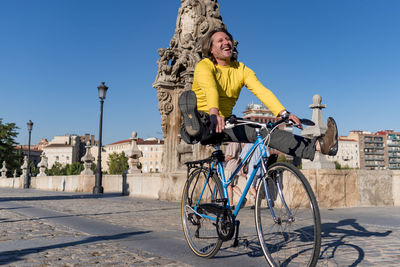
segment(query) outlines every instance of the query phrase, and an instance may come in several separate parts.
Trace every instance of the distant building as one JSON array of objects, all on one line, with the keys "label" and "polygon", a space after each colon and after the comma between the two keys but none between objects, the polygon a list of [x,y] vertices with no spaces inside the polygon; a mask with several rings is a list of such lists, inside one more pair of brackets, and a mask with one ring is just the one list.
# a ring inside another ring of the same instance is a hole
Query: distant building
[{"label": "distant building", "polygon": [[379,131],[378,134],[381,134],[386,136],[387,151],[387,155],[388,159],[387,158],[388,165],[388,169],[395,170],[399,170],[400,168],[400,134],[399,132],[395,132],[392,130],[388,130],[384,131]]},{"label": "distant building", "polygon": [[[253,121],[265,123],[270,123],[268,122],[274,123],[278,121],[278,118],[265,106],[261,104],[256,104],[252,103],[248,105],[247,104],[246,110],[242,113],[246,114],[242,117],[245,119],[253,120]],[[291,132],[293,131],[292,127],[284,125],[280,125],[279,128]],[[273,154],[283,154],[283,153],[275,149],[270,148],[270,153]],[[287,160],[292,160],[292,156],[286,155]]]},{"label": "distant building", "polygon": [[[350,132],[347,138],[357,140],[359,149],[359,165],[360,169],[376,170],[383,169],[387,169],[388,165],[387,140],[386,134],[382,133],[373,133],[365,131],[356,130]],[[340,147],[338,153],[340,153]]]},{"label": "distant building", "polygon": [[327,156],[328,160],[335,162],[335,161],[339,163],[342,167],[355,168],[360,168],[359,146],[359,142],[357,138],[353,139],[348,137],[349,136],[340,136],[338,139],[338,152],[336,156]]},{"label": "distant building", "polygon": [[48,168],[50,168],[57,162],[63,165],[70,164],[74,162],[78,162],[80,160],[79,156],[80,138],[76,135],[66,135],[64,136],[55,136],[50,142],[44,149],[45,154],[48,159]]},{"label": "distant building", "polygon": [[88,143],[92,145],[97,144],[99,142],[94,140],[94,135],[86,134],[84,136],[80,136],[73,134],[72,135],[56,136],[43,148],[45,154],[48,159],[48,168],[51,168],[55,162],[58,162],[64,166],[67,164],[71,164],[75,162],[80,162],[80,160],[84,155],[86,151],[85,145]]},{"label": "distant building", "polygon": [[150,139],[141,140],[139,139],[137,143],[138,144],[138,148],[143,152],[143,157],[139,158],[142,165],[142,170],[144,173],[149,172],[161,172],[162,170],[162,158],[164,150],[164,140],[162,140],[155,138],[148,138]]},{"label": "distant building", "polygon": [[[138,149],[142,151],[143,155],[139,160],[142,165],[142,172],[146,173],[149,172],[162,172],[162,164],[161,162],[164,149],[164,141],[156,138],[150,138],[146,139],[138,138],[137,143]],[[128,156],[131,148],[131,139],[127,139],[110,144],[104,146],[102,154],[102,170],[107,171],[108,167],[107,162],[110,154],[114,153],[118,154],[124,152],[126,156]],[[97,163],[97,159],[98,153],[97,146],[92,147],[91,153],[95,158]]]},{"label": "distant building", "polygon": [[[30,160],[36,167],[38,163],[39,163],[41,159],[40,157],[42,153],[44,148],[48,143],[48,141],[47,140],[43,138],[37,145],[31,145],[30,148]],[[17,150],[22,150],[23,155],[26,156],[28,155],[28,145],[19,145],[14,148]]]}]

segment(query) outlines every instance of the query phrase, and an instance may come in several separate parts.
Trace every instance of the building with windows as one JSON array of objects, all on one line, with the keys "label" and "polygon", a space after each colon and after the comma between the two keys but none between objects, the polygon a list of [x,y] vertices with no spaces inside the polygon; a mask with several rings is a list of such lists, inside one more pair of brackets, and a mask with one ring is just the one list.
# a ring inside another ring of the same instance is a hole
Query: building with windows
[{"label": "building with windows", "polygon": [[44,152],[48,160],[48,168],[51,168],[57,161],[64,166],[72,163],[80,161],[79,155],[80,141],[79,136],[75,135],[65,135],[63,136],[56,136],[50,141],[48,145],[44,147]]},{"label": "building with windows", "polygon": [[359,142],[357,138],[357,137],[353,139],[348,137],[349,136],[340,136],[338,139],[338,152],[336,156],[327,156],[328,160],[339,163],[341,167],[350,168],[360,168],[359,146]]},{"label": "building with windows", "polygon": [[[359,152],[359,163],[360,169],[367,169],[372,170],[387,169],[388,165],[387,139],[386,133],[381,132],[373,133],[364,131],[351,131],[348,138],[358,140]],[[340,154],[340,148],[338,152]]]},{"label": "building with windows", "polygon": [[388,163],[388,169],[396,170],[400,170],[400,134],[399,132],[395,132],[392,130],[388,130],[384,131],[377,132],[379,133],[386,136],[387,151]]},{"label": "building with windows", "polygon": [[[138,149],[142,151],[143,155],[139,160],[142,166],[142,173],[158,172],[162,172],[162,157],[164,149],[164,141],[156,138],[150,138],[146,139],[138,138],[137,141],[137,145]],[[118,154],[124,152],[126,156],[128,156],[131,148],[131,139],[129,139],[120,141],[104,146],[102,153],[102,170],[107,171],[108,167],[107,163],[109,155],[113,153],[117,153]],[[94,157],[97,162],[98,151],[96,146],[91,148],[91,152]]]},{"label": "building with windows", "polygon": [[164,141],[156,138],[151,138],[143,140],[138,140],[137,145],[138,143],[138,147],[143,153],[143,157],[139,158],[142,165],[142,170],[144,173],[149,172],[149,173],[156,172],[161,172],[162,170],[162,159],[164,148]]},{"label": "building with windows", "polygon": [[277,119],[274,115],[268,108],[261,104],[256,104],[252,103],[248,105],[247,104],[246,110],[243,112],[244,114],[243,118],[248,119],[259,122],[265,122],[263,123],[273,122],[273,123],[277,121]]},{"label": "building with windows", "polygon": [[28,155],[28,150],[30,150],[30,160],[34,165],[36,167],[38,163],[39,163],[41,159],[41,155],[45,146],[48,145],[48,141],[47,140],[43,138],[37,145],[31,145],[29,149],[28,146],[29,145],[18,145],[14,148],[17,150],[22,150],[23,157]]}]

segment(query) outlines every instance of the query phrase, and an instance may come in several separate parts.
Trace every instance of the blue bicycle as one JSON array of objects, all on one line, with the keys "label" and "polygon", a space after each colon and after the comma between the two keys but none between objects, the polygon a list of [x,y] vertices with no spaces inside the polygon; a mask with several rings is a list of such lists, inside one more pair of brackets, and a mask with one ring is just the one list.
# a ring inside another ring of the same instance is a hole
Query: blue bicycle
[{"label": "blue bicycle", "polygon": [[[268,124],[237,118],[226,121],[226,128],[246,124],[256,128],[257,140],[228,180],[225,176],[223,167],[224,155],[219,145],[214,145],[215,150],[209,158],[197,161],[187,162],[188,175],[183,192],[181,206],[182,224],[186,240],[191,250],[198,256],[206,258],[211,258],[217,253],[223,242],[230,240],[234,237],[233,246],[238,246],[238,241],[240,221],[236,219],[258,169],[262,168],[264,174],[261,179],[256,189],[255,214],[255,223],[259,242],[263,253],[270,266],[315,266],[319,257],[321,242],[321,224],[319,208],[315,197],[310,185],[302,173],[292,163],[276,162],[276,157],[270,155],[268,150],[270,134],[281,124],[294,124],[286,117],[273,124]],[[232,204],[228,201],[227,187],[243,166],[249,162],[257,146],[260,148],[261,154],[250,177],[247,182],[236,208],[232,211]],[[262,129],[267,129],[268,134],[264,139],[260,133]],[[302,124],[314,124],[310,121],[302,119]]]}]

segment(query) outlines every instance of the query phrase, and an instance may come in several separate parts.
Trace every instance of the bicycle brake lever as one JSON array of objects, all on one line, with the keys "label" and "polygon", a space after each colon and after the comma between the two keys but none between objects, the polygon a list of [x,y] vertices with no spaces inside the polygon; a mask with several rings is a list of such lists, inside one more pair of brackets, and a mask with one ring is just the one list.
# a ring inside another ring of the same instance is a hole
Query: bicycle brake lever
[{"label": "bicycle brake lever", "polygon": [[314,122],[308,119],[300,119],[300,121],[303,125],[310,126],[314,126],[315,124]]},{"label": "bicycle brake lever", "polygon": [[225,125],[225,129],[232,129],[235,125],[231,123],[228,121],[227,121]]}]

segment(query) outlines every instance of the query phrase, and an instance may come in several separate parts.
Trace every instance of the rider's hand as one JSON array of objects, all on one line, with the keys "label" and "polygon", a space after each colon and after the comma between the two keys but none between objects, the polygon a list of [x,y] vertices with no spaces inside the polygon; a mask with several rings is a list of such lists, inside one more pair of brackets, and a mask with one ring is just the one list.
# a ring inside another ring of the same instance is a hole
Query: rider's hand
[{"label": "rider's hand", "polygon": [[297,128],[302,129],[303,129],[302,124],[300,121],[300,120],[296,115],[292,114],[289,115],[289,120],[293,121],[295,124]]},{"label": "rider's hand", "polygon": [[216,133],[220,133],[224,130],[225,126],[225,118],[219,115],[219,110],[216,108],[211,108],[209,112],[210,116],[211,125],[211,129],[214,129],[215,126],[215,131]]}]

